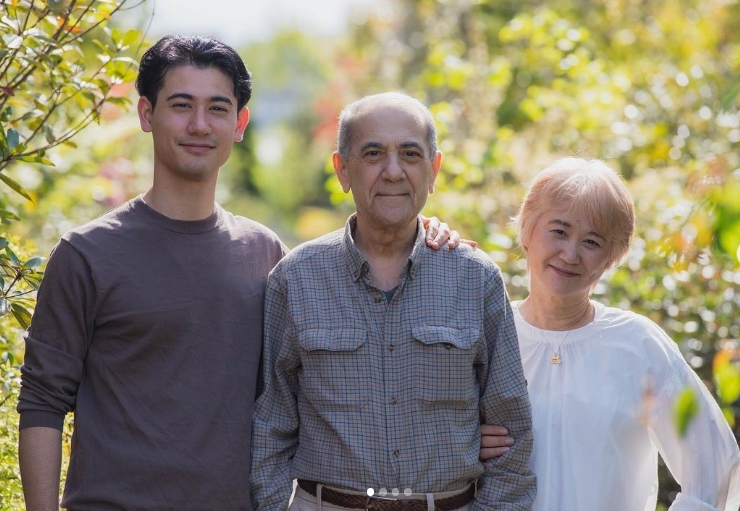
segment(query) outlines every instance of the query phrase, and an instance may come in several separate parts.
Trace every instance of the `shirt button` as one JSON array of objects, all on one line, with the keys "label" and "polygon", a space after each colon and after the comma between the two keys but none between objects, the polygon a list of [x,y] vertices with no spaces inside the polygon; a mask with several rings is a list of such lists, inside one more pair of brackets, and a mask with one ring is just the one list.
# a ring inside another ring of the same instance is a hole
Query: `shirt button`
[{"label": "shirt button", "polygon": [[376,303],[380,303],[381,302],[381,298],[376,296],[374,299],[375,304]]},{"label": "shirt button", "polygon": [[397,402],[398,402],[396,398],[395,397],[391,399],[390,402],[393,405],[397,404]]},{"label": "shirt button", "polygon": [[394,349],[394,345],[389,345],[388,347],[388,351],[393,352],[395,348]]},{"label": "shirt button", "polygon": [[449,344],[445,344],[445,349],[449,351],[450,349],[451,351],[451,345]]},{"label": "shirt button", "polygon": [[400,456],[400,452],[399,450],[395,450],[394,449],[393,454],[395,457],[399,457]]}]

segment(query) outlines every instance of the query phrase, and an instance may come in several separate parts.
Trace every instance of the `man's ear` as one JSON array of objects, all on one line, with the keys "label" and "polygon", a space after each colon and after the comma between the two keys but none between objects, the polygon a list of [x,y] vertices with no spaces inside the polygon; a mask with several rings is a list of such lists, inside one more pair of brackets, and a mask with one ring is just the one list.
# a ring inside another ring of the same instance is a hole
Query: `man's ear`
[{"label": "man's ear", "polygon": [[142,96],[138,99],[137,108],[137,112],[139,117],[140,125],[142,130],[147,133],[152,131],[151,119],[151,115],[154,108],[150,102],[146,97]]},{"label": "man's ear", "polygon": [[234,142],[242,142],[244,133],[249,121],[250,115],[249,110],[246,106],[238,113],[237,124],[234,136]]},{"label": "man's ear", "polygon": [[351,190],[347,167],[344,158],[341,157],[339,153],[335,151],[332,155],[332,160],[334,168],[335,173],[341,185],[344,192],[347,193]]},{"label": "man's ear", "polygon": [[432,163],[432,174],[430,178],[428,192],[429,194],[433,194],[435,189],[434,186],[435,181],[441,167],[442,153],[438,151],[435,156]]}]

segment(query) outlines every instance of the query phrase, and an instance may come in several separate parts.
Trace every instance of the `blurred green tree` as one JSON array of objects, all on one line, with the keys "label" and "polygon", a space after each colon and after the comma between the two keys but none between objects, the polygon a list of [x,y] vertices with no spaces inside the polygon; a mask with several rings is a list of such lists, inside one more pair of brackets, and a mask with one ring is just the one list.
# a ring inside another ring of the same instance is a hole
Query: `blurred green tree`
[{"label": "blurred green tree", "polygon": [[34,296],[41,279],[43,258],[33,255],[36,246],[8,233],[9,223],[20,220],[22,207],[14,197],[21,197],[31,205],[40,188],[53,179],[54,167],[48,151],[58,146],[74,146],[74,138],[112,106],[128,106],[129,100],[117,93],[117,87],[135,78],[136,61],[131,58],[137,51],[143,37],[136,29],[123,32],[107,27],[111,17],[128,2],[100,0],[93,1],[61,0],[42,2],[30,0],[0,1],[0,171],[0,180],[3,184],[0,196],[0,433],[0,510],[24,509],[17,467],[17,417],[15,410],[18,387],[18,368],[22,351],[22,334],[28,326],[35,301]]}]

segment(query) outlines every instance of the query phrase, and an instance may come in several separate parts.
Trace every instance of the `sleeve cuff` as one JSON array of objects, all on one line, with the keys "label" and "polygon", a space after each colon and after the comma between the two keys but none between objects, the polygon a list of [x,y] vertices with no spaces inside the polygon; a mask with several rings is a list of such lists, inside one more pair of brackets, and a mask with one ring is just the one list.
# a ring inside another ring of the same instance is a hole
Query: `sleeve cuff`
[{"label": "sleeve cuff", "polygon": [[20,413],[19,429],[23,429],[33,427],[44,427],[56,429],[62,432],[65,416],[66,415],[43,411],[27,410]]}]

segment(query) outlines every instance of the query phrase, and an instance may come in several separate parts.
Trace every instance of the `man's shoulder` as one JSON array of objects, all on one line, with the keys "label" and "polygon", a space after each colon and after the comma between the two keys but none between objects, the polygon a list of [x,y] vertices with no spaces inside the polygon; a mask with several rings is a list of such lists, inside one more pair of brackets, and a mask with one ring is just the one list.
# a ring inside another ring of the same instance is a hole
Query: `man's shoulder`
[{"label": "man's shoulder", "polygon": [[249,238],[261,238],[262,240],[282,244],[282,242],[277,234],[271,229],[258,221],[242,216],[233,214],[225,211],[226,222],[230,229],[238,231],[240,234]]},{"label": "man's shoulder", "polygon": [[131,200],[119,205],[94,219],[87,222],[66,232],[61,238],[69,242],[81,237],[85,237],[101,235],[118,232],[136,219],[131,207]]},{"label": "man's shoulder", "polygon": [[281,262],[281,266],[285,268],[289,268],[307,264],[321,264],[328,257],[332,257],[339,253],[342,249],[342,242],[344,233],[344,229],[339,229],[309,241],[300,244],[290,251],[286,257]]},{"label": "man's shoulder", "polygon": [[500,268],[491,258],[488,254],[477,248],[466,244],[461,244],[454,249],[449,249],[444,247],[437,251],[429,249],[436,263],[441,264],[447,264],[459,266],[464,266],[472,268],[480,268],[481,270],[496,273],[500,273]]}]

